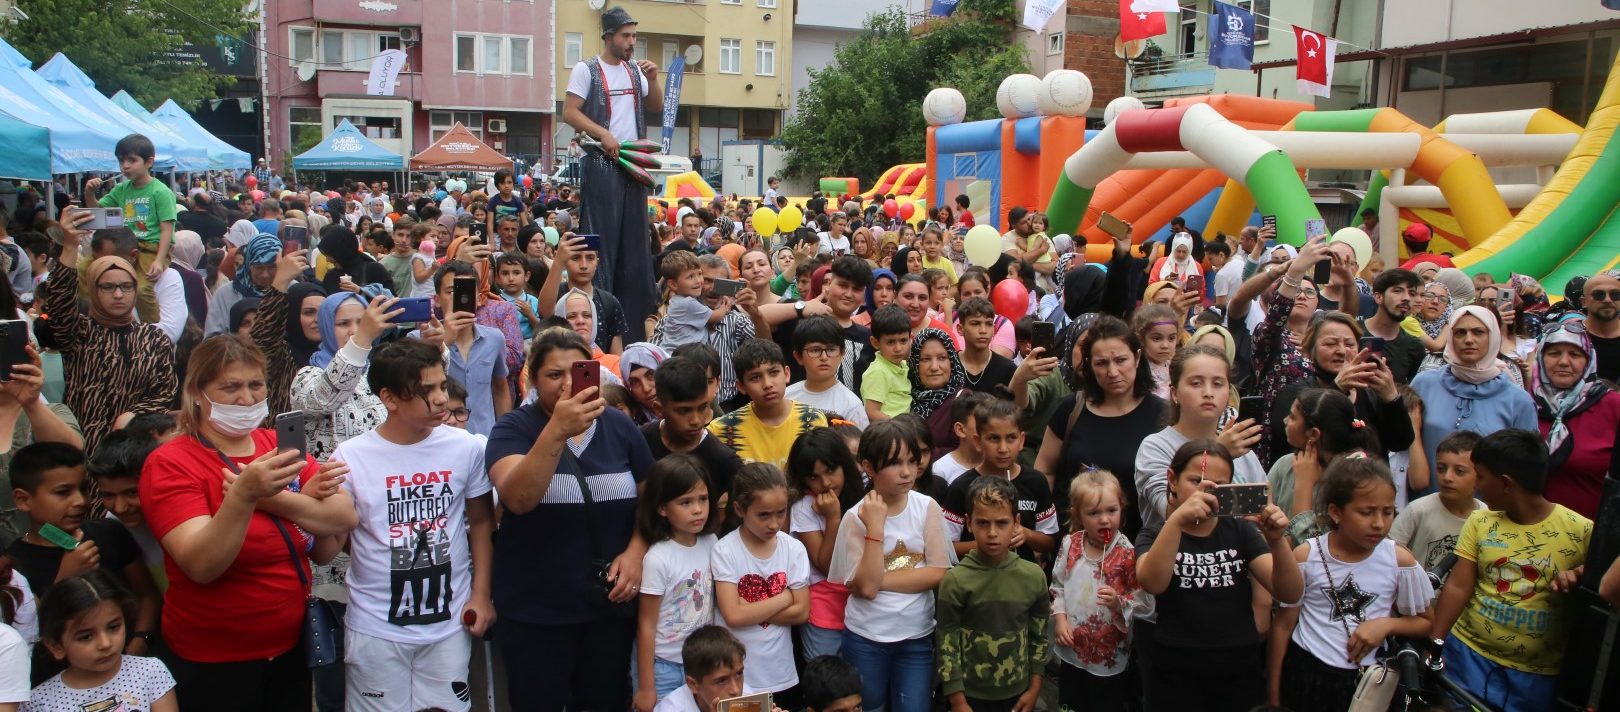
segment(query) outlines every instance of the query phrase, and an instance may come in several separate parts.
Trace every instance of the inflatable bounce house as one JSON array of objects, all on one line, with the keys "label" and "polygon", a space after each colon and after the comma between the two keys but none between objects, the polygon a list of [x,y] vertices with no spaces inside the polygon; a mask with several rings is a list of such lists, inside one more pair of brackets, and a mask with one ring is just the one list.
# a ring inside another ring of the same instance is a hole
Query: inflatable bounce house
[{"label": "inflatable bounce house", "polygon": [[[958,90],[938,87],[929,93],[921,107],[928,126],[925,169],[912,194],[895,194],[937,205],[967,194],[977,222],[1005,229],[1007,211],[1016,204],[1048,213],[1050,233],[1083,236],[1090,260],[1105,260],[1110,238],[1095,225],[1102,211],[1134,224],[1137,241],[1164,239],[1170,219],[1180,216],[1209,236],[1259,222],[1257,212],[1277,216],[1279,240],[1297,246],[1305,241],[1306,220],[1321,218],[1302,178],[1306,168],[1372,171],[1362,208],[1380,213],[1380,234],[1372,236],[1387,265],[1398,263],[1404,250],[1398,235],[1405,225],[1420,221],[1434,228],[1433,251],[1454,253],[1454,263],[1468,272],[1488,271],[1499,279],[1515,272],[1537,277],[1555,295],[1571,276],[1620,267],[1620,220],[1612,216],[1620,198],[1620,149],[1608,150],[1620,116],[1620,73],[1611,71],[1601,98],[1584,129],[1547,109],[1452,115],[1433,128],[1421,125],[1391,108],[1317,112],[1310,104],[1231,95],[1173,99],[1151,110],[1132,97],[1117,98],[1105,108],[1102,130],[1086,130],[1084,117],[1092,100],[1091,83],[1079,72],[1057,69],[1043,78],[1017,74],[1004,80],[996,96],[1002,119],[963,123],[966,103]],[[1499,184],[1488,173],[1492,166],[1531,166],[1537,170],[1535,183]],[[883,176],[890,186],[900,179],[895,173],[912,166],[897,166]]]}]

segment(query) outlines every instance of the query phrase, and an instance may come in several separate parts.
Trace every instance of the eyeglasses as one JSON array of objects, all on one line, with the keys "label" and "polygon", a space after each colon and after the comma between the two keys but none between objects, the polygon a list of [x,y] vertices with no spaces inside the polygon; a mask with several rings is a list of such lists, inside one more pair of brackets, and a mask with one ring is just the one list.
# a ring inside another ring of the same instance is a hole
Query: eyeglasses
[{"label": "eyeglasses", "polygon": [[1614,289],[1610,290],[1597,290],[1592,292],[1588,298],[1595,301],[1609,301],[1620,302],[1620,289]]},{"label": "eyeglasses", "polygon": [[837,347],[814,346],[803,348],[803,353],[813,358],[825,358],[839,355],[841,349]]},{"label": "eyeglasses", "polygon": [[1572,318],[1561,320],[1544,326],[1540,335],[1543,340],[1549,335],[1558,331],[1565,331],[1572,334],[1585,335],[1588,333],[1584,325],[1583,321],[1577,318]]},{"label": "eyeglasses", "polygon": [[103,294],[134,293],[136,289],[136,283],[104,283],[96,285],[98,291]]},{"label": "eyeglasses", "polygon": [[1318,290],[1314,288],[1303,288],[1298,291],[1298,296],[1306,298],[1314,298],[1318,297]]},{"label": "eyeglasses", "polygon": [[1420,295],[1424,298],[1434,300],[1444,300],[1449,299],[1449,294],[1444,294],[1436,292],[1425,292]]},{"label": "eyeglasses", "polygon": [[456,408],[447,410],[446,414],[448,418],[456,422],[461,423],[467,422],[470,416],[470,409],[464,408]]}]

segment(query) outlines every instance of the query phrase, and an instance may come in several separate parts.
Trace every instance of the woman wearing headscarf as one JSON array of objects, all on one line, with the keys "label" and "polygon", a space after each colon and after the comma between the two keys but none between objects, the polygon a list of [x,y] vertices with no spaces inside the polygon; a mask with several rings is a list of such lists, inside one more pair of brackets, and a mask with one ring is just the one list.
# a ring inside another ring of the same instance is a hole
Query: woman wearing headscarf
[{"label": "woman wearing headscarf", "polygon": [[598,314],[594,301],[589,294],[577,288],[570,288],[563,296],[558,299],[553,313],[562,317],[574,332],[586,339],[592,350],[592,358],[611,372],[617,374],[620,360],[619,356],[604,352],[596,342]]},{"label": "woman wearing headscarf", "polygon": [[309,365],[299,370],[293,379],[290,396],[291,408],[304,411],[307,451],[318,461],[323,463],[340,443],[376,428],[387,418],[387,409],[370,390],[365,378],[372,345],[393,326],[388,320],[404,311],[395,307],[397,299],[379,296],[368,302],[363,296],[349,292],[339,292],[326,297],[319,308],[317,319],[321,336],[320,349],[312,355]]},{"label": "woman wearing headscarf", "polygon": [[[359,288],[371,284],[381,284],[393,294],[401,294],[386,267],[361,252],[359,239],[353,230],[336,224],[326,230],[319,243],[318,252],[332,264],[321,278],[322,285],[330,295],[342,291],[358,292]],[[415,285],[407,285],[413,289]]]},{"label": "woman wearing headscarf", "polygon": [[619,357],[618,375],[631,396],[630,404],[632,419],[639,425],[657,421],[661,416],[661,405],[657,399],[653,375],[660,364],[669,357],[668,352],[658,345],[648,342],[639,342],[625,346]]},{"label": "woman wearing headscarf", "polygon": [[[80,311],[78,295],[80,275],[72,259],[57,260],[47,280],[40,285],[49,330],[61,355],[65,383],[64,402],[79,419],[86,451],[92,451],[122,414],[167,412],[177,389],[173,344],[157,325],[135,323],[136,269],[122,257],[108,256],[91,261],[82,278],[91,286],[87,314]],[[81,213],[63,223],[62,256],[79,255],[81,240],[87,235],[78,225],[89,220],[89,213]]]},{"label": "woman wearing headscarf", "polygon": [[525,357],[526,342],[522,336],[519,308],[493,291],[491,278],[490,247],[484,244],[473,242],[471,237],[463,236],[452,242],[447,251],[447,259],[461,261],[471,265],[477,276],[478,282],[475,292],[476,316],[474,323],[499,330],[505,339],[504,357],[514,403],[520,400],[519,386]]},{"label": "woman wearing headscarf", "polygon": [[1549,462],[1545,494],[1548,500],[1565,506],[1595,520],[1599,508],[1604,480],[1612,461],[1617,429],[1620,425],[1620,394],[1597,377],[1597,359],[1591,341],[1579,324],[1556,322],[1546,326],[1532,367],[1531,378],[1540,431],[1546,440]]},{"label": "woman wearing headscarf", "polygon": [[1202,274],[1200,266],[1192,257],[1193,239],[1191,235],[1183,232],[1175,235],[1171,241],[1169,254],[1165,257],[1154,273],[1154,281],[1172,281],[1183,284],[1189,276]]},{"label": "woman wearing headscarf", "polygon": [[229,319],[229,333],[247,338],[250,334],[256,316],[256,312],[260,302],[259,298],[248,298],[237,301],[232,307]]},{"label": "woman wearing headscarf", "polygon": [[393,222],[387,212],[387,202],[380,196],[373,196],[367,202],[367,209],[365,216],[371,218],[373,225],[380,225],[391,232],[393,228]]},{"label": "woman wearing headscarf", "polygon": [[[1469,305],[1456,310],[1448,326],[1450,338],[1444,352],[1446,367],[1420,373],[1411,381],[1411,387],[1424,402],[1424,415],[1421,436],[1428,461],[1435,464],[1436,446],[1448,435],[1461,429],[1488,434],[1508,427],[1536,431],[1538,427],[1536,406],[1529,394],[1510,379],[1497,355],[1500,348],[1502,327],[1497,314],[1481,306]],[[1412,492],[1413,497],[1435,491],[1435,479],[1431,477],[1430,486],[1421,492]]]},{"label": "woman wearing headscarf", "polygon": [[202,239],[196,232],[188,230],[176,230],[169,254],[170,263],[182,281],[189,316],[199,325],[206,323],[209,295],[205,280],[199,266],[206,252]]},{"label": "woman wearing headscarf", "polygon": [[896,275],[903,276],[910,274],[921,274],[922,268],[922,252],[918,248],[910,246],[902,246],[896,252],[889,267]]},{"label": "woman wearing headscarf", "polygon": [[224,238],[227,247],[239,249],[248,244],[259,232],[255,226],[249,221],[244,219],[237,221],[231,225]]},{"label": "woman wearing headscarf", "polygon": [[965,390],[966,374],[951,336],[945,331],[935,328],[926,328],[913,340],[910,352],[908,373],[913,389],[910,411],[927,422],[933,441],[932,459],[937,459],[958,448],[959,442],[950,414],[951,406]]},{"label": "woman wearing headscarf", "polygon": [[276,272],[275,264],[282,252],[282,242],[274,235],[260,233],[247,242],[238,252],[238,265],[231,283],[216,290],[209,304],[208,316],[204,325],[205,337],[227,332],[231,306],[237,301],[244,298],[262,298]]},{"label": "woman wearing headscarf", "polygon": [[898,286],[898,279],[893,271],[886,268],[873,269],[872,280],[867,287],[864,302],[864,310],[852,316],[852,321],[863,326],[870,327],[872,315],[878,308],[895,302]]}]

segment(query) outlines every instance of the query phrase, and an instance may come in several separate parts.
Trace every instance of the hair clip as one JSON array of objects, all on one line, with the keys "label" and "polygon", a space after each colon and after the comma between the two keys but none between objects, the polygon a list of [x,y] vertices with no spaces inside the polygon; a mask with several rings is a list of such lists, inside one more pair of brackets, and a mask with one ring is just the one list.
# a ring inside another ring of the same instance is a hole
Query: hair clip
[{"label": "hair clip", "polygon": [[1201,454],[1200,467],[1200,475],[1201,477],[1205,475],[1207,471],[1208,456],[1209,454],[1207,450]]},{"label": "hair clip", "polygon": [[1354,429],[1361,429],[1365,427],[1365,422],[1360,419],[1352,419],[1350,422],[1351,427]]}]

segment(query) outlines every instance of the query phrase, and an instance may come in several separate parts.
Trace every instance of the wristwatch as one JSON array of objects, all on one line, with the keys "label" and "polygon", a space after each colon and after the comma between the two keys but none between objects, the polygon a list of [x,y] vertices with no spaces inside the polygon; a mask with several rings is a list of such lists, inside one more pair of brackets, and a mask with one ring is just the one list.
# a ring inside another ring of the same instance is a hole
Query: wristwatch
[{"label": "wristwatch", "polygon": [[136,639],[140,639],[148,643],[151,643],[153,637],[153,633],[149,631],[132,631],[127,634],[127,638]]},{"label": "wristwatch", "polygon": [[803,318],[806,306],[806,303],[802,300],[801,300],[794,303],[794,307],[798,318]]}]

